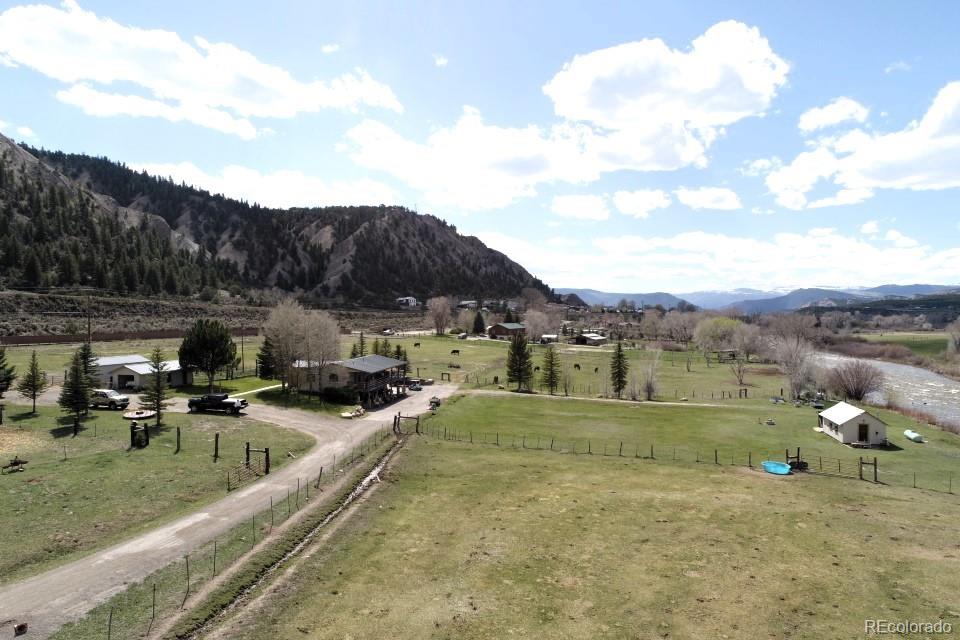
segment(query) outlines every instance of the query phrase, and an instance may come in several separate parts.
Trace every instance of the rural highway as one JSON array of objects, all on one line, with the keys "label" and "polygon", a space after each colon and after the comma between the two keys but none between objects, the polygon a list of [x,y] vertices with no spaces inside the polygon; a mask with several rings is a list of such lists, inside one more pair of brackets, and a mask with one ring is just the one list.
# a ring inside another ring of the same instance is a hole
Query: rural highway
[{"label": "rural highway", "polygon": [[[241,489],[236,491],[192,514],[180,518],[154,530],[20,582],[0,588],[0,623],[11,619],[29,624],[28,639],[47,638],[65,624],[79,619],[90,610],[154,572],[242,523],[269,506],[270,497],[278,501],[297,485],[297,478],[315,477],[322,465],[329,469],[335,456],[340,459],[355,446],[382,427],[390,428],[392,417],[398,410],[407,416],[429,411],[429,398],[434,395],[447,399],[456,389],[456,385],[438,385],[357,419],[347,420],[311,412],[261,405],[250,405],[247,415],[253,419],[295,429],[311,435],[317,440],[316,445],[299,459]],[[185,403],[178,403],[172,409],[186,410]]]}]

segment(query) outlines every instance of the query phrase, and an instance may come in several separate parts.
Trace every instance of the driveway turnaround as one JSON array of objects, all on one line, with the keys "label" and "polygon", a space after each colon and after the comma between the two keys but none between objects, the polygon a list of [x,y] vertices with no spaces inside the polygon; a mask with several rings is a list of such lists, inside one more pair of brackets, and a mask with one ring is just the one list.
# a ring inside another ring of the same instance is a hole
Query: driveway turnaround
[{"label": "driveway turnaround", "polygon": [[[198,511],[131,539],[17,583],[0,588],[0,619],[29,623],[29,638],[47,638],[65,624],[79,619],[89,611],[152,573],[237,526],[268,507],[271,496],[277,502],[297,485],[297,480],[316,476],[321,466],[329,469],[335,457],[339,459],[380,428],[390,429],[393,414],[414,415],[428,411],[430,395],[447,398],[456,390],[456,385],[438,385],[427,391],[416,393],[358,419],[349,420],[312,412],[257,404],[249,407],[247,414],[251,418],[308,433],[318,441],[315,447],[299,459]],[[173,410],[186,410],[185,402],[177,402]]]}]

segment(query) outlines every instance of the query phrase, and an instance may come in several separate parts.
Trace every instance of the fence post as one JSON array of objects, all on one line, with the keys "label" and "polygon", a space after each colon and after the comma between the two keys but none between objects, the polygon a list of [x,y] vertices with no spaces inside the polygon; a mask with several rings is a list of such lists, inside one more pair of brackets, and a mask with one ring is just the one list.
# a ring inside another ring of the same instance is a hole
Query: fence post
[{"label": "fence post", "polygon": [[220,436],[219,432],[216,431],[214,441],[214,452],[213,456],[215,463],[219,457],[219,442]]},{"label": "fence post", "polygon": [[251,528],[252,534],[251,543],[251,547],[252,549],[255,544],[256,539],[255,516],[252,516],[251,521]]},{"label": "fence post", "polygon": [[[216,576],[216,570],[217,548],[217,541],[215,537],[214,541],[213,556],[213,576]],[[154,601],[155,599],[156,586],[154,583]]]},{"label": "fence post", "polygon": [[245,465],[248,469],[250,465],[250,443],[246,441],[245,446]]},{"label": "fence post", "polygon": [[878,472],[877,459],[878,458],[874,457],[873,467],[874,475],[874,483],[878,483]]},{"label": "fence post", "polygon": [[155,582],[152,587],[152,609],[151,624],[155,620],[156,604],[156,596],[157,586]]},{"label": "fence post", "polygon": [[718,452],[715,448],[715,464],[719,464],[718,457]]},{"label": "fence post", "polygon": [[863,481],[863,475],[862,471],[863,461],[862,456],[860,456],[858,462],[858,471],[859,479]]},{"label": "fence post", "polygon": [[592,456],[592,444],[590,440],[588,438],[588,454],[591,454]]},{"label": "fence post", "polygon": [[296,511],[297,510],[299,509],[299,503],[300,483],[300,479],[298,476],[297,481],[297,490],[295,500]]},{"label": "fence post", "polygon": [[181,449],[181,429],[178,425],[176,428],[176,445],[175,454],[179,453]]},{"label": "fence post", "polygon": [[111,606],[109,613],[108,622],[107,636],[107,640],[111,640],[112,630],[112,621],[113,617],[114,607]]},{"label": "fence post", "polygon": [[752,468],[752,452],[748,452],[748,467],[751,468]]},{"label": "fence post", "polygon": [[270,450],[269,446],[264,448],[265,460],[265,466],[264,471],[265,475],[269,475],[270,471]]},{"label": "fence post", "polygon": [[622,440],[620,443],[618,456],[621,457],[622,457],[622,451],[623,445]]},{"label": "fence post", "polygon": [[655,459],[654,450],[654,446],[652,443],[650,446],[650,457],[651,459]]}]

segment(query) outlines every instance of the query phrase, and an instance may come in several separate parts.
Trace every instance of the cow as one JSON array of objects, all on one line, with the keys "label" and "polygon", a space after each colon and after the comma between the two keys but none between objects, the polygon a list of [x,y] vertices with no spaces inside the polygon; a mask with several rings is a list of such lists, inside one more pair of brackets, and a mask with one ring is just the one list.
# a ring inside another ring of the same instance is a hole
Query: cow
[{"label": "cow", "polygon": [[420,348],[421,344],[420,342],[415,342],[413,346],[416,348]]},{"label": "cow", "polygon": [[574,369],[579,371],[581,368],[580,364],[574,364]]},{"label": "cow", "polygon": [[538,366],[537,365],[534,369],[535,373],[536,372],[540,371],[540,367]]},{"label": "cow", "polygon": [[599,373],[599,367],[595,367],[595,374],[598,373]]},{"label": "cow", "polygon": [[458,349],[454,349],[451,351],[451,355],[460,355],[460,350]]}]

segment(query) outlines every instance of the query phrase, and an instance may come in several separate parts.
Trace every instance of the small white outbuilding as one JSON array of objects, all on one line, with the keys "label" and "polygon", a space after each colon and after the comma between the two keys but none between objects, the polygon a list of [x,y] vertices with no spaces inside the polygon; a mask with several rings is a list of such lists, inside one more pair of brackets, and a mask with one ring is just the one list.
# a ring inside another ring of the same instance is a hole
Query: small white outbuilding
[{"label": "small white outbuilding", "polygon": [[839,402],[819,414],[819,425],[822,432],[845,444],[868,447],[881,446],[887,443],[886,423],[863,409],[844,402]]}]

